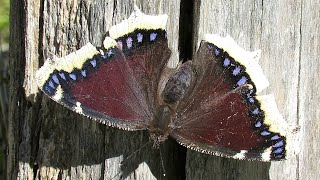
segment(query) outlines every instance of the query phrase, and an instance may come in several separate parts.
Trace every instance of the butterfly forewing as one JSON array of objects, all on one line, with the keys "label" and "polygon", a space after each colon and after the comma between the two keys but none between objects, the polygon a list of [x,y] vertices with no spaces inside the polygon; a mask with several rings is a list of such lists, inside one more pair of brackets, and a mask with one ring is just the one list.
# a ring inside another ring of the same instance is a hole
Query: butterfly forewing
[{"label": "butterfly forewing", "polygon": [[157,96],[159,81],[163,70],[170,56],[171,52],[167,44],[166,34],[164,27],[166,22],[167,16],[156,17],[157,21],[154,24],[152,16],[143,15],[140,11],[136,11],[130,18],[117,25],[113,26],[109,31],[110,37],[106,37],[102,48],[96,48],[90,44],[67,56],[50,62],[50,60],[38,71],[37,76],[39,84],[42,90],[54,100],[79,113],[88,116],[106,124],[124,129],[130,130],[147,129],[153,117]]}]

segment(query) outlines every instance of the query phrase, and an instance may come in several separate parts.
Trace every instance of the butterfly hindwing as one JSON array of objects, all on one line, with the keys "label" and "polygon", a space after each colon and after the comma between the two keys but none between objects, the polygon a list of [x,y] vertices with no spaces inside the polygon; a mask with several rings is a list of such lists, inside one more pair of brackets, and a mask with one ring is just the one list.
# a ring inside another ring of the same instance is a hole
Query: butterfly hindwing
[{"label": "butterfly hindwing", "polygon": [[[286,129],[282,127],[281,132],[278,127],[285,123],[281,116],[277,110],[275,103],[272,104],[272,108],[267,105],[275,101],[271,95],[259,97],[255,94],[263,89],[269,84],[256,61],[259,56],[258,52],[251,53],[243,50],[229,37],[223,38],[216,35],[209,35],[201,44],[192,64],[194,69],[193,77],[195,78],[192,91],[179,102],[176,120],[172,123],[173,130],[170,135],[177,139],[178,142],[188,147],[202,152],[240,159],[259,160],[267,161],[272,160],[280,160],[286,157]],[[277,124],[270,124],[271,121]]]}]

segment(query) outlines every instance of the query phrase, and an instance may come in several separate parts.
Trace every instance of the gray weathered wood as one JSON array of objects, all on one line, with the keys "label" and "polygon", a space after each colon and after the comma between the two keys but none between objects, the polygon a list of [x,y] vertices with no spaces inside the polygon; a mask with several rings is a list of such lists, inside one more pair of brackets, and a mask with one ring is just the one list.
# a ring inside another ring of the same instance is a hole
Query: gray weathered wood
[{"label": "gray weathered wood", "polygon": [[[178,50],[180,2],[175,0],[155,1],[59,1],[50,0],[44,1],[26,1],[11,0],[11,8],[10,81],[11,94],[9,110],[7,179],[31,179],[35,178],[48,179],[109,179],[118,174],[115,179],[122,177],[126,179],[180,179],[184,177],[183,171],[184,161],[179,155],[182,151],[172,140],[166,142],[161,149],[167,176],[163,178],[159,151],[152,149],[151,144],[144,147],[130,158],[124,159],[149,141],[147,132],[128,132],[107,127],[75,114],[39,94],[34,79],[35,72],[45,59],[53,55],[63,56],[79,48],[88,42],[100,45],[108,28],[129,16],[132,11],[134,2],[147,14],[160,14],[165,13],[169,15],[168,30],[169,44],[173,52],[173,58],[177,58]],[[262,49],[262,57],[260,62],[271,85],[264,93],[274,93],[280,110],[288,122],[293,125],[300,125],[302,134],[301,151],[299,155],[286,161],[270,163],[240,161],[207,155],[188,150],[185,175],[187,179],[317,179],[320,175],[318,170],[319,162],[319,134],[320,100],[319,85],[320,31],[320,4],[314,0],[304,4],[300,1],[241,1],[203,0],[194,2],[194,37],[193,48],[194,52],[204,33],[230,34],[242,47],[248,50]],[[124,160],[124,165],[120,169],[120,162]]]},{"label": "gray weathered wood", "polygon": [[6,169],[6,157],[4,151],[6,149],[7,143],[8,137],[7,139],[8,118],[8,114],[9,94],[9,78],[8,74],[9,56],[9,51],[7,50],[0,50],[0,147],[2,151],[3,152],[0,152],[0,179],[5,179]]},{"label": "gray weathered wood", "polygon": [[[315,1],[311,1],[307,3],[300,1],[224,1],[216,0],[214,1],[205,1],[197,2],[195,6],[195,36],[194,49],[200,41],[203,34],[208,33],[218,33],[224,35],[229,34],[243,47],[248,50],[262,49],[262,57],[260,61],[266,75],[270,82],[270,86],[264,93],[274,93],[279,109],[289,124],[293,126],[299,125],[301,129],[301,151],[299,155],[283,162],[264,163],[254,162],[243,162],[199,154],[191,151],[188,151],[186,173],[187,179],[203,178],[204,179],[318,179],[320,172],[316,169],[320,164],[317,158],[319,155],[318,146],[319,148],[319,88],[317,80],[320,77],[319,72],[319,46],[319,23],[320,25],[319,3]],[[194,167],[202,167],[195,172]]]},{"label": "gray weathered wood", "polygon": [[320,75],[320,13],[320,1],[310,1],[307,3],[302,3],[301,14],[301,26],[300,33],[301,37],[300,42],[300,69],[299,74],[300,76],[298,90],[298,112],[299,122],[301,125],[302,135],[302,147],[299,156],[299,171],[298,175],[300,179],[319,179],[320,175],[319,167],[320,163],[319,159],[320,155],[320,132],[320,87],[319,83]]},{"label": "gray weathered wood", "polygon": [[[16,81],[11,81],[11,96],[9,134],[8,179],[31,179],[35,178],[48,179],[109,179],[113,178],[138,179],[175,179],[180,177],[178,168],[183,169],[177,165],[180,161],[176,144],[169,141],[162,146],[163,160],[166,171],[166,177],[162,176],[163,172],[159,155],[159,150],[153,150],[150,143],[128,159],[124,159],[149,141],[147,132],[129,132],[107,127],[75,114],[50,100],[40,95],[34,80],[35,72],[46,58],[53,56],[64,56],[89,42],[97,46],[101,45],[105,34],[110,27],[128,17],[133,10],[134,1],[51,1],[28,1],[22,2],[13,0],[11,4],[12,29],[11,44],[11,78]],[[154,1],[150,2],[136,1],[137,6],[144,12],[148,14],[171,14],[168,24],[170,36],[178,36],[179,12],[179,1]],[[173,52],[177,55],[178,39],[172,38],[169,43]],[[120,168],[120,163],[124,160],[124,164]]]}]

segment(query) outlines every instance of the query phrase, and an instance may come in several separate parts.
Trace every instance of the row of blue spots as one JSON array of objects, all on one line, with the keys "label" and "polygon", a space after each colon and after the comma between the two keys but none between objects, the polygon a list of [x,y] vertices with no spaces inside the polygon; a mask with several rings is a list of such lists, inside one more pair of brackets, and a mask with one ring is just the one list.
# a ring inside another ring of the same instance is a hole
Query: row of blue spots
[{"label": "row of blue spots", "polygon": [[[233,66],[234,68],[231,73],[232,73],[233,76],[237,76],[241,74],[241,66],[232,64],[230,59],[229,57],[225,57],[223,61],[223,66],[226,67]],[[254,90],[252,89],[245,95],[247,95],[247,99],[252,105],[255,101],[254,96],[253,98]],[[237,82],[237,86],[242,86],[246,84],[248,80],[246,76],[242,76]],[[217,48],[214,48],[213,52],[215,56],[219,56],[221,54],[222,50],[216,47]],[[258,115],[261,113],[259,109],[260,108],[254,108],[251,113],[254,115]],[[257,121],[254,126],[257,128],[259,128],[263,125],[262,121]],[[262,131],[261,134],[263,136],[267,136],[271,134],[270,132],[266,131]],[[210,43],[207,48],[212,49],[213,47]]]},{"label": "row of blue spots", "polygon": [[[97,60],[94,58],[92,58],[89,62],[94,69],[97,65]],[[72,80],[76,81],[78,78],[75,73],[70,73],[68,74],[69,76]],[[84,70],[80,70],[82,77],[87,77],[87,70],[83,69]],[[63,76],[64,76],[64,75],[62,72]]]},{"label": "row of blue spots", "polygon": [[[227,68],[228,67],[233,66],[234,68],[231,73],[234,76],[238,76],[240,75],[242,70],[240,65],[236,65],[232,63],[230,58],[229,57],[225,57],[223,60],[223,66]],[[213,52],[216,57],[220,56],[222,52],[223,51],[219,48],[211,44],[208,44],[208,47],[211,51],[213,48]],[[252,88],[246,95],[249,102],[252,104],[255,102],[254,95],[254,91]],[[242,76],[237,82],[237,86],[242,86],[246,84],[248,80],[246,76]],[[258,115],[261,113],[259,109],[260,108],[255,108],[251,113],[254,115]],[[259,128],[262,126],[262,122],[261,121],[257,121],[255,124],[256,129],[257,128]],[[262,133],[268,135],[270,135],[266,132]]]},{"label": "row of blue spots", "polygon": [[[274,155],[274,157],[278,159],[283,157],[284,145],[284,141],[285,140],[281,139],[280,135],[276,134],[275,134],[269,139],[275,142],[272,146],[272,152]],[[259,133],[263,136],[268,136],[272,134],[271,132],[267,130],[264,130]],[[259,121],[260,125],[262,124]]]},{"label": "row of blue spots", "polygon": [[[60,85],[61,83],[58,77],[59,76],[62,80],[67,81],[66,75],[71,79],[75,81],[78,79],[78,78],[75,73],[71,72],[71,73],[58,72],[56,73],[51,75],[47,82],[48,82],[46,86],[44,88],[45,91],[51,95],[53,95],[53,94],[56,89],[57,85]],[[96,67],[97,66],[97,62],[95,58],[94,58],[89,61],[92,67]],[[87,75],[87,70],[83,69],[82,71],[81,69],[81,75],[84,77],[88,76]]]},{"label": "row of blue spots", "polygon": [[[131,49],[133,45],[133,38],[131,37],[127,37],[125,40],[125,42],[127,49]],[[158,34],[159,33],[153,32],[151,33],[150,33],[149,37],[149,41],[153,42],[153,40],[154,42],[156,38]],[[138,43],[142,43],[143,41],[143,34],[141,33],[137,33],[136,38],[136,39]],[[117,41],[117,42],[120,49],[123,49],[123,42],[120,40]]]},{"label": "row of blue spots", "polygon": [[284,147],[284,140],[281,140],[277,142],[273,145],[272,144],[273,149],[274,157],[278,159],[283,157]]},{"label": "row of blue spots", "polygon": [[[233,68],[232,73],[233,76],[237,76],[241,74],[241,70],[242,71],[240,66],[239,65],[235,65],[231,63],[231,61],[229,57],[225,57],[223,61],[223,66],[225,67],[234,66],[234,70]],[[243,76],[237,81],[237,85],[240,86],[241,86],[247,83],[247,77]],[[213,52],[215,56],[219,56],[221,54],[222,50],[216,47],[215,47],[213,51]],[[213,47],[210,43],[208,46],[209,49],[212,49]]]},{"label": "row of blue spots", "polygon": [[[279,159],[283,157],[283,153],[282,155],[284,148],[283,149],[284,143],[279,134],[274,134],[267,130],[262,130],[260,133],[261,136],[268,136],[272,135],[270,139],[272,141],[274,141],[276,142],[272,147],[273,150],[271,151],[275,154],[274,156],[275,158]],[[252,112],[252,114],[257,115],[261,113],[261,112],[259,108],[255,108]],[[263,124],[262,123],[259,119],[255,124],[256,129],[257,128],[261,128]],[[279,141],[277,140],[281,140]]]},{"label": "row of blue spots", "polygon": [[[275,142],[272,146],[272,153],[273,153],[275,158],[278,159],[283,157],[284,155],[283,156],[284,148],[284,141],[285,140],[281,139],[281,136],[277,134],[274,134],[270,139],[270,140]],[[259,133],[263,136],[268,136],[272,134],[271,132],[267,130],[264,130]],[[259,126],[261,126],[261,122],[257,122],[259,123]]]},{"label": "row of blue spots", "polygon": [[48,95],[53,96],[55,92],[57,87],[57,86],[55,85],[60,83],[56,76],[52,77],[52,75],[47,81],[45,85],[44,83],[43,89]]},{"label": "row of blue spots", "polygon": [[[46,84],[44,85],[43,90],[48,94],[52,96],[54,93],[57,87],[57,86],[61,84],[61,80],[67,81],[68,80],[67,77],[75,81],[79,79],[79,78],[75,72],[75,71],[68,73],[60,71],[51,75],[48,79]],[[87,64],[93,68],[97,67],[97,61],[96,57],[92,57],[94,58],[87,60],[90,62]],[[105,60],[106,59],[112,56],[114,53],[112,49],[108,49],[102,56]],[[87,77],[87,71],[86,69],[82,69],[81,71],[80,69],[80,75],[83,77]]]},{"label": "row of blue spots", "polygon": [[[57,74],[52,74],[50,78],[54,81],[52,82],[50,79],[48,82],[50,87],[55,89],[55,87],[54,83],[58,85],[60,85],[60,82],[58,76],[59,75],[62,80],[67,81],[66,77],[66,73],[69,78],[75,81],[78,79],[78,78],[75,73],[71,72],[71,73],[58,72]],[[89,60],[90,65],[94,68],[97,67],[97,61],[95,57],[93,57],[93,58]],[[87,77],[87,70],[85,69],[81,69],[83,70],[80,70],[82,77]],[[110,57],[114,54],[112,50],[113,49],[111,49],[107,50],[107,54],[106,52],[108,58]],[[105,57],[104,55],[103,57]]]},{"label": "row of blue spots", "polygon": [[[281,140],[281,136],[277,134],[274,134],[267,130],[262,130],[260,133],[261,136],[268,136],[272,135],[270,139],[272,141],[277,141],[272,146],[272,153],[274,154],[274,158],[278,159],[283,158],[284,147],[284,143],[282,138]],[[241,74],[241,67],[236,65],[232,64],[230,58],[226,57],[223,60],[223,66],[225,67],[234,66],[234,68],[231,72],[233,76],[237,76]],[[252,88],[248,93],[247,91],[246,97],[251,104],[255,103],[254,95],[254,91]],[[221,55],[222,51],[222,50],[216,47],[215,46],[214,50],[212,45],[208,43],[208,47],[211,51],[213,49],[213,51],[213,52],[216,57]],[[246,76],[242,76],[237,82],[237,86],[241,86],[247,83],[248,80]],[[252,114],[257,116],[262,113],[258,107],[255,107],[251,112]],[[257,128],[261,128],[263,124],[261,120],[259,120],[253,125]]]}]

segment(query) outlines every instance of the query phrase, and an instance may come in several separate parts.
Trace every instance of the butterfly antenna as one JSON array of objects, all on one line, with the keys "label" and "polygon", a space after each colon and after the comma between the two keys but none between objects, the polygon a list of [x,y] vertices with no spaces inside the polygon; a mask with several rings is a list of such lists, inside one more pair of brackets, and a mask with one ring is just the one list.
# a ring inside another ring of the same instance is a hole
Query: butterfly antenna
[{"label": "butterfly antenna", "polygon": [[161,148],[159,148],[160,155],[161,165],[163,172],[163,176],[165,177],[166,176],[166,172],[165,171],[163,158],[161,150]]},{"label": "butterfly antenna", "polygon": [[138,149],[136,150],[128,156],[123,160],[121,161],[120,165],[123,165],[123,162],[129,159],[136,154],[142,149],[148,145],[148,144],[152,142],[150,139],[148,142],[147,142]]}]

